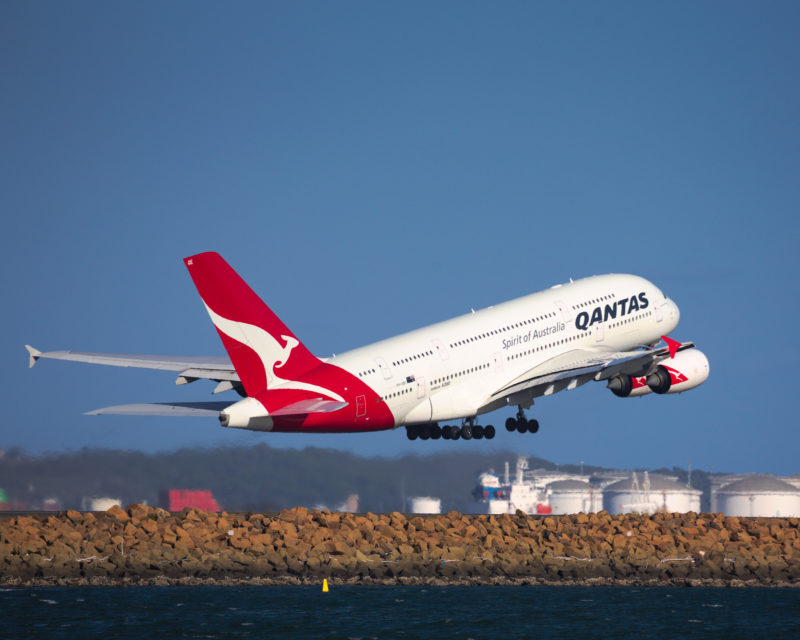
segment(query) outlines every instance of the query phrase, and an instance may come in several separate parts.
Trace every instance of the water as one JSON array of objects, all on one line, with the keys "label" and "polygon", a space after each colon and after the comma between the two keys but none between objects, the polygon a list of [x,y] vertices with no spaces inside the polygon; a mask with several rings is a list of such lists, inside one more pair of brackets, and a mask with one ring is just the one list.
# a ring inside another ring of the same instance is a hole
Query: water
[{"label": "water", "polygon": [[364,639],[379,638],[437,639],[446,638],[645,638],[800,638],[800,589],[760,589],[587,587],[348,587],[332,585],[330,593],[323,594],[320,587],[84,587],[0,589],[0,638],[260,638],[267,637]]}]

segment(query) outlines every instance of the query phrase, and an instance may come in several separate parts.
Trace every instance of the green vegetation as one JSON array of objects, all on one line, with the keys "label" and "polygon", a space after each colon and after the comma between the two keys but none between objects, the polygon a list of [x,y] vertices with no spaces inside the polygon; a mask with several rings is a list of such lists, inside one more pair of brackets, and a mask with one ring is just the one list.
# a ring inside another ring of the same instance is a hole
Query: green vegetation
[{"label": "green vegetation", "polygon": [[[264,443],[255,446],[212,449],[187,449],[157,454],[128,451],[87,449],[69,453],[39,457],[28,455],[18,449],[7,451],[0,461],[0,502],[4,496],[12,506],[38,509],[45,499],[56,498],[61,508],[80,509],[84,497],[110,497],[120,499],[124,505],[145,501],[151,505],[158,505],[159,489],[209,489],[223,509],[233,511],[275,511],[296,506],[337,508],[351,494],[359,494],[359,510],[376,512],[405,511],[403,497],[431,496],[441,498],[443,510],[466,511],[479,474],[491,469],[502,475],[505,461],[510,462],[512,475],[518,454],[507,450],[490,453],[449,453],[368,458],[332,449],[306,448],[301,450],[272,448]],[[708,509],[709,474],[695,470],[692,475],[692,485],[704,491],[702,508]],[[556,464],[529,456],[529,468],[555,469]],[[685,469],[674,468],[655,471],[678,477],[682,483],[687,480]],[[582,471],[578,465],[561,465],[560,470],[575,473]],[[582,473],[590,474],[603,468],[584,465]]]},{"label": "green vegetation", "polygon": [[[173,488],[211,490],[218,503],[227,511],[268,511],[294,507],[323,505],[333,509],[354,493],[359,495],[359,510],[379,512],[404,510],[403,497],[426,495],[441,498],[443,511],[466,509],[479,473],[491,469],[501,474],[505,461],[511,462],[512,474],[517,454],[509,451],[490,453],[449,453],[419,456],[366,458],[331,449],[307,448],[301,450],[272,448],[264,443],[253,447],[211,449],[189,449],[150,455],[141,452],[85,449],[76,452],[42,457],[29,456],[18,450],[8,451],[0,461],[0,486],[6,490],[10,502],[37,508],[45,498],[56,498],[62,508],[80,508],[83,497],[111,497],[121,499],[124,504],[146,501],[157,506],[159,490]],[[553,463],[530,457],[530,467],[554,468]]]}]

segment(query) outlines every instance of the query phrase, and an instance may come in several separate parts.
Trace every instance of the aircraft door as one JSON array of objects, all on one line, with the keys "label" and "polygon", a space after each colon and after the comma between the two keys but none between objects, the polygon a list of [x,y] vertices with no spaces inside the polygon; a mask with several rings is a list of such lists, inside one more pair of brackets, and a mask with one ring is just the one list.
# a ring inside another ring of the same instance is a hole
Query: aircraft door
[{"label": "aircraft door", "polygon": [[571,308],[562,301],[561,300],[554,302],[559,311],[564,322],[567,323],[571,322],[573,319],[571,311]]},{"label": "aircraft door", "polygon": [[356,397],[356,417],[362,417],[366,415],[366,399],[364,395],[360,395]]},{"label": "aircraft door", "polygon": [[447,349],[443,343],[438,339],[434,339],[432,342],[442,361],[445,361],[449,359],[449,353]]},{"label": "aircraft door", "polygon": [[497,372],[503,372],[503,357],[501,353],[497,352],[493,354],[494,370]]},{"label": "aircraft door", "polygon": [[379,370],[380,370],[383,375],[383,378],[388,380],[388,379],[392,378],[392,373],[386,362],[383,358],[379,357],[375,360]]},{"label": "aircraft door", "polygon": [[417,391],[417,398],[421,399],[426,396],[426,385],[424,377],[420,377],[416,379]]},{"label": "aircraft door", "polygon": [[604,339],[604,328],[603,323],[595,324],[595,330],[594,328],[596,342],[602,342]]}]

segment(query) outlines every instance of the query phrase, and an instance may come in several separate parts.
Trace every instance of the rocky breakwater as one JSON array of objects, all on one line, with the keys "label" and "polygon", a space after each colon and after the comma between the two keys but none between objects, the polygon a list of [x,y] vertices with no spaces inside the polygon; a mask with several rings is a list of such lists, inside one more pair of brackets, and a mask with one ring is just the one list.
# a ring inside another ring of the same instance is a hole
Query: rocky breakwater
[{"label": "rocky breakwater", "polygon": [[456,512],[430,517],[407,516],[399,513],[359,515],[297,508],[271,515],[218,513],[189,510],[176,514],[134,504],[125,510],[116,507],[101,515],[69,511],[44,517],[0,517],[0,584],[293,584],[330,582],[373,584],[628,584],[800,585],[800,524],[797,518],[732,518],[717,514],[669,514],[612,516],[604,512],[554,517],[464,515]]}]

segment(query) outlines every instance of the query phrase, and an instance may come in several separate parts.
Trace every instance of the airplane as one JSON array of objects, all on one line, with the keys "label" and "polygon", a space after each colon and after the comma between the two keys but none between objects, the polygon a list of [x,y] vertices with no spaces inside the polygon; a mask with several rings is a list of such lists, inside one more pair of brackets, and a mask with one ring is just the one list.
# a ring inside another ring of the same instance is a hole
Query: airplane
[{"label": "airplane", "polygon": [[493,439],[496,433],[493,424],[479,425],[478,417],[505,407],[517,407],[516,415],[504,421],[507,431],[537,433],[539,422],[526,416],[535,399],[596,381],[604,382],[615,395],[623,398],[678,393],[697,387],[709,377],[709,359],[691,342],[679,342],[667,337],[677,326],[680,315],[677,305],[650,282],[638,276],[615,274],[586,277],[326,358],[313,355],[219,254],[207,251],[183,260],[229,357],[132,355],[68,351],[42,352],[26,344],[31,368],[41,358],[177,371],[177,385],[208,379],[217,383],[212,393],[235,390],[242,398],[237,401],[176,402],[122,405],[95,410],[88,414],[215,416],[223,427],[269,432],[343,433],[380,431],[404,427],[409,440]]}]

